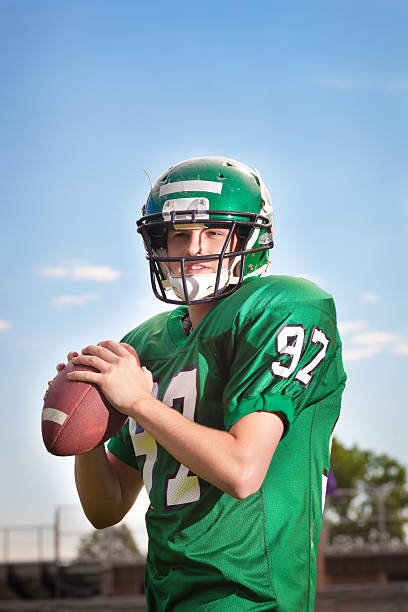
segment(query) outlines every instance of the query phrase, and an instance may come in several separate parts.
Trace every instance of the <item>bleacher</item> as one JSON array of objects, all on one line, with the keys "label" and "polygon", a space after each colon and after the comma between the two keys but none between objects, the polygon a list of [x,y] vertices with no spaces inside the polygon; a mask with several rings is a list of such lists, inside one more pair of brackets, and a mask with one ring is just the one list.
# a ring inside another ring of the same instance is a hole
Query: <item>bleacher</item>
[{"label": "bleacher", "polygon": [[110,564],[104,563],[74,563],[57,567],[54,562],[32,562],[6,563],[0,565],[0,610],[34,610],[43,611],[88,609],[107,610],[130,609],[127,607],[131,601],[133,610],[145,610],[143,591],[145,557],[140,556],[132,562]]}]

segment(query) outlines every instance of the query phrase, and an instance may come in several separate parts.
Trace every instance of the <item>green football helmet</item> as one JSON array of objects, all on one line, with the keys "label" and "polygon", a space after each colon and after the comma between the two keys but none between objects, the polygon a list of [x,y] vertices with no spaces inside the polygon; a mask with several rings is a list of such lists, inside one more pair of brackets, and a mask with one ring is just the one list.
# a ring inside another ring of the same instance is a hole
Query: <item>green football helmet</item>
[{"label": "green football helmet", "polygon": [[[146,203],[142,210],[142,217],[137,221],[138,231],[142,235],[150,267],[151,283],[155,296],[164,302],[176,304],[192,304],[209,302],[228,296],[239,288],[245,278],[262,275],[269,267],[268,254],[274,243],[273,211],[270,195],[258,172],[235,160],[222,157],[197,157],[179,163],[171,167],[159,177],[153,185]],[[169,229],[185,229],[208,228],[214,226],[227,227],[229,231],[221,252],[215,255],[201,255],[181,257],[169,257],[167,251],[167,233]],[[185,262],[200,262],[218,259],[217,273],[208,274],[186,274]],[[234,231],[240,239],[240,250],[230,253],[227,249]],[[168,262],[179,262],[180,274],[171,273]],[[223,266],[226,259],[229,265]]]}]

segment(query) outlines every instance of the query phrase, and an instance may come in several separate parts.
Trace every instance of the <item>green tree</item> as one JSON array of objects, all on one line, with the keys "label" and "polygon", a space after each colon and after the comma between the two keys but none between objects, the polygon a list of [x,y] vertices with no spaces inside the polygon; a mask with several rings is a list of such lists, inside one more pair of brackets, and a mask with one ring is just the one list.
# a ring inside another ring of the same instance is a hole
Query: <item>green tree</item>
[{"label": "green tree", "polygon": [[121,525],[93,531],[88,534],[83,535],[80,540],[77,551],[77,561],[83,561],[96,560],[101,561],[122,560],[129,560],[135,557],[139,552],[137,545],[129,528],[123,523]]},{"label": "green tree", "polygon": [[[388,544],[406,542],[405,526],[408,521],[408,497],[406,468],[394,459],[385,454],[376,454],[369,450],[362,450],[355,445],[348,449],[337,440],[333,439],[331,466],[336,483],[337,494],[328,498],[326,517],[329,526],[330,542],[335,545]],[[342,491],[344,489],[356,489],[354,493]]]}]

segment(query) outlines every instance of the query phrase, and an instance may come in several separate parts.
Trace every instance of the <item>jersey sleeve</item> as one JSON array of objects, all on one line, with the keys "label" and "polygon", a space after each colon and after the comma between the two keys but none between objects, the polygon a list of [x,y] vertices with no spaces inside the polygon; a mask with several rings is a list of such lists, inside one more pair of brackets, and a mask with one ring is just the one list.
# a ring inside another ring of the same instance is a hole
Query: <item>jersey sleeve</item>
[{"label": "jersey sleeve", "polygon": [[346,381],[341,361],[341,343],[337,332],[335,308],[331,297],[320,300],[303,300],[245,313],[238,313],[233,340],[233,356],[229,380],[223,395],[224,423],[227,430],[242,417],[255,411],[280,412],[286,422],[285,433],[301,411],[330,395]]},{"label": "jersey sleeve", "polygon": [[107,444],[108,450],[119,459],[130,466],[138,469],[137,459],[136,459],[129,431],[129,421],[128,421],[115,436],[111,437]]}]

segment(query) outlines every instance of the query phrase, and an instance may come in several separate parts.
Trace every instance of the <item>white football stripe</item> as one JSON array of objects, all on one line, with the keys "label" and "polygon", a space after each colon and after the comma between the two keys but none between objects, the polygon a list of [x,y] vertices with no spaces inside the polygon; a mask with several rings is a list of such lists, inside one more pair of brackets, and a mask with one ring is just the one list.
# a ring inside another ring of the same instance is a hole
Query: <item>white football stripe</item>
[{"label": "white football stripe", "polygon": [[224,183],[213,181],[192,180],[190,181],[179,181],[166,184],[161,186],[159,194],[160,196],[169,194],[173,193],[184,192],[203,192],[216,193],[220,194]]},{"label": "white football stripe", "polygon": [[46,420],[54,422],[60,425],[62,425],[65,421],[68,415],[65,413],[57,409],[53,408],[44,408],[42,412],[42,421]]}]

